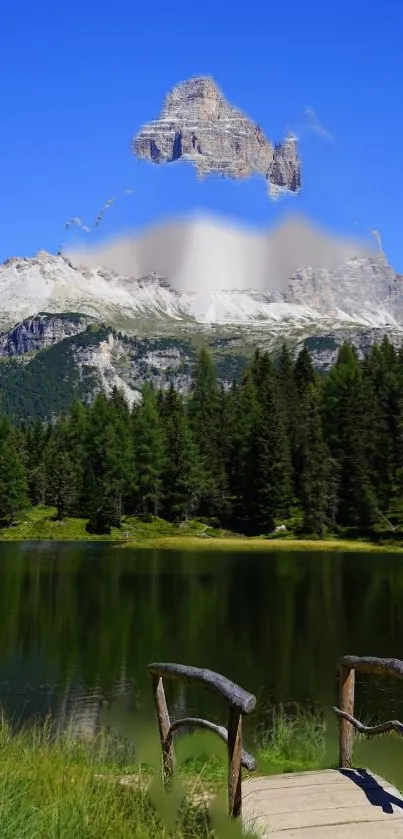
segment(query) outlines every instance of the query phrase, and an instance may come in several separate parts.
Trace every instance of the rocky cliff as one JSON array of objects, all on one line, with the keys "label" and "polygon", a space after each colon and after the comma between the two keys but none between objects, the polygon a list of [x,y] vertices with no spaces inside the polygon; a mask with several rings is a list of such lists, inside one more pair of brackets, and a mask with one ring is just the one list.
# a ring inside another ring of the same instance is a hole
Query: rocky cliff
[{"label": "rocky cliff", "polygon": [[348,317],[359,322],[367,321],[377,326],[384,324],[399,325],[403,330],[403,286],[399,277],[389,265],[382,251],[370,257],[353,258],[334,271],[315,270],[310,267],[301,268],[290,278],[287,290],[282,297],[287,303],[298,305],[307,304],[319,312],[326,312],[329,316],[339,319],[342,312]]},{"label": "rocky cliff", "polygon": [[41,314],[18,323],[15,327],[0,336],[0,357],[14,357],[41,350],[58,343],[66,338],[81,333],[93,319],[84,315],[70,313],[57,315]]},{"label": "rocky cliff", "polygon": [[295,193],[300,190],[301,178],[296,138],[289,136],[282,142],[273,145],[264,135],[260,127],[249,119],[227,101],[213,79],[208,77],[195,77],[176,86],[167,96],[159,118],[144,125],[133,141],[132,146],[134,155],[157,164],[185,160],[194,164],[200,177],[213,173],[235,179],[245,178],[258,173],[268,181],[268,190],[271,197],[276,197],[279,192],[289,191]]}]

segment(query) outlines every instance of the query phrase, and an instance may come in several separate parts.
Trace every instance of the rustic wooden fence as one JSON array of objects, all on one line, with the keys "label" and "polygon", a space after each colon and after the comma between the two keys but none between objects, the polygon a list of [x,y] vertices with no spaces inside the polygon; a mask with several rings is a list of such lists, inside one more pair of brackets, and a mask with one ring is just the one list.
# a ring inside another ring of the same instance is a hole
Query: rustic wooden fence
[{"label": "rustic wooden fence", "polygon": [[360,672],[380,676],[392,676],[403,679],[403,661],[396,659],[387,659],[368,657],[344,656],[339,660],[340,688],[340,708],[334,707],[333,709],[340,719],[339,740],[339,763],[342,768],[350,768],[352,764],[354,737],[354,730],[368,736],[372,736],[394,731],[403,737],[403,724],[396,720],[390,721],[373,726],[367,726],[354,717],[355,691],[355,672]]},{"label": "rustic wooden fence", "polygon": [[[256,770],[256,760],[242,748],[242,716],[252,712],[256,705],[256,697],[218,673],[205,669],[172,663],[153,663],[147,666],[151,677],[162,751],[163,775],[165,784],[169,785],[174,771],[175,759],[173,736],[181,727],[204,729],[214,732],[228,745],[228,808],[230,817],[240,818],[242,807],[241,776],[243,766],[250,771]],[[171,722],[166,701],[163,678],[197,684],[213,691],[226,701],[228,706],[228,723],[227,728],[199,718],[185,717]]]}]

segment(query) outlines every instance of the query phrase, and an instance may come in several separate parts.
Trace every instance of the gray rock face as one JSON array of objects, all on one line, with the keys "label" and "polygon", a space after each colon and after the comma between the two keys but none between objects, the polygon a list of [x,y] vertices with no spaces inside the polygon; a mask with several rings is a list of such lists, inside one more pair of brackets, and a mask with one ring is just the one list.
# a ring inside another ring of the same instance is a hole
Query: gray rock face
[{"label": "gray rock face", "polygon": [[144,126],[134,139],[132,145],[134,155],[155,163],[164,163],[187,159],[195,165],[200,177],[214,173],[234,179],[246,178],[254,174],[261,174],[268,182],[269,195],[274,198],[282,191],[299,192],[301,184],[300,165],[298,157],[296,139],[289,135],[283,142],[273,145],[264,135],[259,126],[251,121],[236,108],[228,103],[213,79],[208,77],[195,77],[174,87],[166,98],[160,117]]},{"label": "gray rock face", "polygon": [[0,357],[14,357],[41,350],[58,343],[68,337],[78,334],[84,330],[89,323],[93,322],[92,318],[81,315],[53,315],[43,314],[26,319],[7,332],[0,336]]},{"label": "gray rock face", "polygon": [[307,305],[330,316],[336,316],[341,311],[352,317],[358,318],[372,316],[375,320],[382,316],[382,322],[403,326],[403,285],[399,277],[389,265],[383,252],[370,257],[350,259],[345,265],[335,271],[315,270],[309,267],[302,268],[290,278],[288,289],[282,298],[288,303]]}]

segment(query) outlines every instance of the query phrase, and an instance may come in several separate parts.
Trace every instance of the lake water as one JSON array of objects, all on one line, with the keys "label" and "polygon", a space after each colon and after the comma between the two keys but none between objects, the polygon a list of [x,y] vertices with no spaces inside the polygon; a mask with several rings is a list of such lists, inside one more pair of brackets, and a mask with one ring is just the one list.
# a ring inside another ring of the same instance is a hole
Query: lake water
[{"label": "lake water", "polygon": [[[246,736],[249,745],[269,703],[290,702],[319,705],[326,716],[330,749],[337,761],[337,728],[330,709],[338,701],[336,671],[339,656],[348,654],[403,658],[403,555],[282,552],[278,554],[161,552],[126,550],[107,544],[50,543],[0,543],[0,701],[8,717],[18,722],[51,714],[63,728],[70,720],[74,709],[76,724],[91,730],[101,721],[128,735],[139,725],[154,718],[147,664],[153,661],[170,661],[206,667],[224,674],[258,697],[258,708],[248,720]],[[356,715],[382,720],[403,717],[403,689],[399,680],[378,680],[368,677],[357,684]],[[195,713],[225,723],[226,709],[210,692],[176,685],[168,694],[175,714]],[[391,764],[395,782],[403,777],[403,742],[388,738],[359,745],[361,759],[389,778]]]}]

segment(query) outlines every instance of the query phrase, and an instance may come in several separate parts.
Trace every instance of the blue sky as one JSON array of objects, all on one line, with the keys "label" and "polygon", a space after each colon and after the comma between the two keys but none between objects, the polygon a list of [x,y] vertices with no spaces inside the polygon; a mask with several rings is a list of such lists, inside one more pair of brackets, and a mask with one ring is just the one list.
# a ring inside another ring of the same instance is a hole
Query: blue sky
[{"label": "blue sky", "polygon": [[[2,111],[0,138],[0,260],[13,255],[31,255],[41,248],[54,251],[69,240],[63,229],[65,220],[76,215],[91,223],[107,197],[119,196],[95,234],[87,238],[92,242],[178,214],[197,209],[219,213],[253,224],[267,225],[296,210],[333,231],[361,236],[378,227],[391,265],[403,271],[403,53],[401,47],[403,8],[399,0],[385,0],[381,3],[353,0],[272,3],[262,0],[252,4],[223,2],[190,4],[121,2],[100,2],[3,0],[0,88]],[[256,178],[241,183],[212,178],[200,184],[191,165],[157,166],[133,159],[129,142],[144,122],[157,116],[166,93],[175,83],[195,74],[212,74],[229,100],[258,122],[271,140],[281,139],[287,128],[294,129],[304,121],[304,108],[310,106],[335,139],[330,143],[309,131],[302,138],[303,191],[297,198],[287,197],[274,204],[267,198],[265,181]],[[129,186],[134,194],[122,196]]]}]

